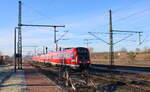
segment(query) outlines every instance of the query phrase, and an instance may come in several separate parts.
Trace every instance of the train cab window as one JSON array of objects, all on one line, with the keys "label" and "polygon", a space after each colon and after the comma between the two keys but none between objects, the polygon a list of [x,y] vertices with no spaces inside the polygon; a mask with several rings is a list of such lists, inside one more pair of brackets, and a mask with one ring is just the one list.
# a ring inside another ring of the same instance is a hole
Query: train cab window
[{"label": "train cab window", "polygon": [[80,60],[89,59],[89,53],[88,49],[84,48],[77,48],[77,51],[78,57]]}]

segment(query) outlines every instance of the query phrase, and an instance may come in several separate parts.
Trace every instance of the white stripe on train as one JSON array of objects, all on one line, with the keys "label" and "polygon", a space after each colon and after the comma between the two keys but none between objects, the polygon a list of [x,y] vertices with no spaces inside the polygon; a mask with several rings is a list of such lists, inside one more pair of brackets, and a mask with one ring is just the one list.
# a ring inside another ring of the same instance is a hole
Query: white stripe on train
[{"label": "white stripe on train", "polygon": [[[57,65],[61,65],[60,63],[48,62],[40,62],[43,63],[47,63],[51,64],[55,66]],[[66,64],[62,64],[63,65],[65,65],[73,67],[79,67],[79,65]],[[37,60],[36,62],[38,62]]]}]

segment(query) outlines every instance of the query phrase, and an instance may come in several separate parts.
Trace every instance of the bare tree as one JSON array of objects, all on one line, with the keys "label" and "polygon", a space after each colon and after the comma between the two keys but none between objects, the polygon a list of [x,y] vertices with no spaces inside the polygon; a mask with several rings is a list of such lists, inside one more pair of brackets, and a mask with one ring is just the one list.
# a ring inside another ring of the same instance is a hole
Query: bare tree
[{"label": "bare tree", "polygon": [[136,53],[132,52],[128,52],[130,53],[127,53],[129,60],[129,64],[133,64],[133,62],[134,62],[136,57]]},{"label": "bare tree", "polygon": [[122,52],[126,53],[127,51],[127,49],[123,47],[124,48],[121,48],[120,52]]}]

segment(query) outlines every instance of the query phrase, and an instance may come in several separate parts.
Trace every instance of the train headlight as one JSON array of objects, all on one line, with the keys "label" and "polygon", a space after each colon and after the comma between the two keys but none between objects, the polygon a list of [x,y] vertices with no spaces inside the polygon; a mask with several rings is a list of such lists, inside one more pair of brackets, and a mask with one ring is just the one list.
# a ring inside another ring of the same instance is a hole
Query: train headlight
[{"label": "train headlight", "polygon": [[75,62],[77,61],[73,59],[72,61],[71,59],[71,62]]}]

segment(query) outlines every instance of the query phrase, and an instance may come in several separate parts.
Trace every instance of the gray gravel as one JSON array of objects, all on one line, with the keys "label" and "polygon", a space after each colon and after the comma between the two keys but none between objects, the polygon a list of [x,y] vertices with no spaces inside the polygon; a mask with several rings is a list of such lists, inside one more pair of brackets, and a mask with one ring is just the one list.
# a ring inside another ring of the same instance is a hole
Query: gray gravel
[{"label": "gray gravel", "polygon": [[4,81],[13,73],[13,66],[4,65],[0,65],[0,86],[3,82]]},{"label": "gray gravel", "polygon": [[0,92],[26,92],[26,91],[25,88],[26,90],[25,82],[24,71],[22,70],[17,71],[16,74],[12,69],[14,68],[11,66],[9,66],[4,68],[0,67]]}]

